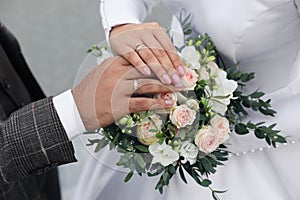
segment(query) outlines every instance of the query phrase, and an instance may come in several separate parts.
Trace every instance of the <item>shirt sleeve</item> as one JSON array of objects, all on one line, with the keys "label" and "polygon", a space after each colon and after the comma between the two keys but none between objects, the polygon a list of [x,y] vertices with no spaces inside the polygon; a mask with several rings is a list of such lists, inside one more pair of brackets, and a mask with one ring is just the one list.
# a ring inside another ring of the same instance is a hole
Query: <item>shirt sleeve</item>
[{"label": "shirt sleeve", "polygon": [[60,120],[66,132],[69,139],[70,140],[71,140],[75,138],[79,135],[85,132],[86,132],[86,130],[81,118],[79,112],[72,94],[71,90],[68,90],[63,93],[53,98],[53,103]]},{"label": "shirt sleeve", "polygon": [[111,28],[117,25],[128,23],[141,23],[150,12],[152,8],[155,4],[159,2],[159,0],[104,0],[100,0],[100,13],[102,21],[102,23],[105,33],[106,40],[109,41],[108,38]]}]

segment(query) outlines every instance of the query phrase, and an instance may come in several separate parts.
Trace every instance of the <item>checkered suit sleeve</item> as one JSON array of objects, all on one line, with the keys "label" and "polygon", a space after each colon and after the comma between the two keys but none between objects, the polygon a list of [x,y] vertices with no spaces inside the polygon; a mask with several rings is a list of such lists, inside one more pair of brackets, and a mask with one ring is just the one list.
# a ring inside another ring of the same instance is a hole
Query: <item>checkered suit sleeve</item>
[{"label": "checkered suit sleeve", "polygon": [[76,161],[72,144],[69,140],[56,112],[51,96],[49,97],[25,106],[12,114],[6,121],[0,123],[0,185],[16,180],[25,178],[31,175],[36,175],[44,173],[59,165]]}]

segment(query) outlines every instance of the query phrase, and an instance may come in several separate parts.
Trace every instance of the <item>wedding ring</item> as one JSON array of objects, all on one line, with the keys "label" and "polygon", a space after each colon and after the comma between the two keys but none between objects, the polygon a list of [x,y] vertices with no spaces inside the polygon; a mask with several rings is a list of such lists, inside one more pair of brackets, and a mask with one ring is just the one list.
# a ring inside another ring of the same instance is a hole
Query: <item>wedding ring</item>
[{"label": "wedding ring", "polygon": [[135,50],[138,51],[147,46],[143,43],[139,43],[138,45],[137,43]]},{"label": "wedding ring", "polygon": [[133,88],[135,92],[139,87],[138,82],[135,78],[135,80],[133,80]]}]

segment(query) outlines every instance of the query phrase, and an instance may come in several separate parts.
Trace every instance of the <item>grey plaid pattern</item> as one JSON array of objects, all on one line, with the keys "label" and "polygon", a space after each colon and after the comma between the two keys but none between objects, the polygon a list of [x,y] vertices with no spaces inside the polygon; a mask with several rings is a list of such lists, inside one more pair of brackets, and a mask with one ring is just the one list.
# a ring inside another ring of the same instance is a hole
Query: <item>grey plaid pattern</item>
[{"label": "grey plaid pattern", "polygon": [[69,140],[56,112],[51,97],[49,97],[25,106],[12,114],[6,121],[0,123],[0,185],[17,180],[24,179],[31,175],[37,175],[42,174],[59,165],[76,161],[72,144]]}]

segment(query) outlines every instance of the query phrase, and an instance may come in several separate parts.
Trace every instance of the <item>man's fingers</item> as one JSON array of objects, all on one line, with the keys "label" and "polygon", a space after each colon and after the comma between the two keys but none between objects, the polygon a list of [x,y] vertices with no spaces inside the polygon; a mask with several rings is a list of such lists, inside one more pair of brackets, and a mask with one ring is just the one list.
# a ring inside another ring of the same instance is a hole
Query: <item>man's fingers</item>
[{"label": "man's fingers", "polygon": [[134,113],[143,111],[148,110],[155,110],[169,108],[173,106],[174,104],[175,103],[171,100],[156,99],[150,98],[140,97],[136,97],[134,98],[130,98],[129,103],[129,109],[130,113]]},{"label": "man's fingers", "polygon": [[181,88],[176,87],[172,85],[166,85],[162,84],[159,80],[151,79],[137,79],[135,84],[134,85],[134,80],[131,81],[133,81],[133,85],[138,88],[134,91],[134,93],[139,95],[146,94],[166,93],[169,92],[178,92],[182,90]]}]

